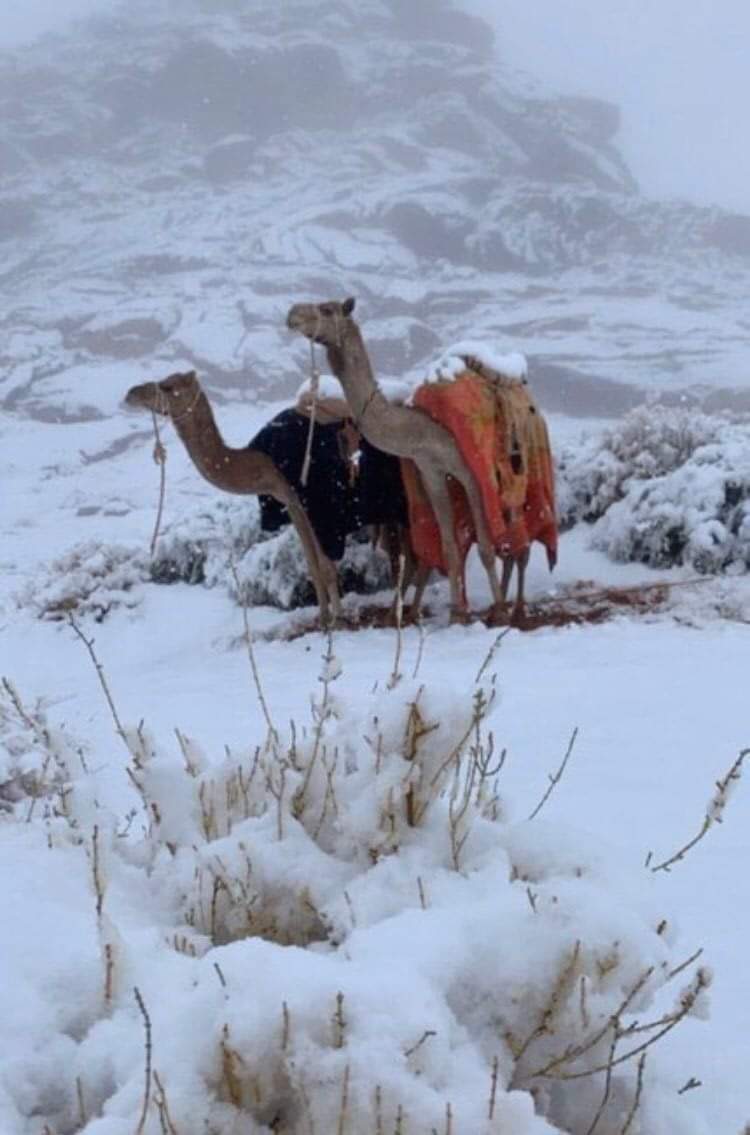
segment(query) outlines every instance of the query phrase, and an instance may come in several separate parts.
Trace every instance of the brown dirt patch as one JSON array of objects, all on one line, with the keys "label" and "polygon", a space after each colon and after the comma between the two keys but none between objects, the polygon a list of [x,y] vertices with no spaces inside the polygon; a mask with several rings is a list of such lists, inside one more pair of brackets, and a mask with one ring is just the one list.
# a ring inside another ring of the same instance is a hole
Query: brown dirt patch
[{"label": "brown dirt patch", "polygon": [[[601,588],[591,581],[581,581],[556,598],[529,603],[523,620],[512,625],[525,633],[543,628],[601,624],[623,613],[635,615],[652,613],[662,608],[671,590],[668,584],[652,584],[628,588]],[[363,605],[353,611],[344,612],[335,629],[354,631],[376,628],[393,628],[390,608],[376,605]],[[258,637],[268,641],[292,641],[320,629],[316,616],[300,616]],[[502,629],[502,624],[489,623],[489,612],[474,614],[468,621],[472,623],[481,622],[494,629]],[[429,619],[436,613],[428,607],[422,611],[423,620]]]}]

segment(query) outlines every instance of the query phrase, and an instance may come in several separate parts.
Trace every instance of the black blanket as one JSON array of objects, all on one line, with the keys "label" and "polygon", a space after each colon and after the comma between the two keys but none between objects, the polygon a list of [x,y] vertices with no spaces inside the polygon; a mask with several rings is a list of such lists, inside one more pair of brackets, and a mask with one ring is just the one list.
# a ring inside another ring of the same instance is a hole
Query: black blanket
[{"label": "black blanket", "polygon": [[[307,485],[302,487],[300,480],[310,420],[292,408],[281,412],[261,429],[249,445],[270,457],[296,491],[326,555],[334,561],[343,556],[346,536],[369,524],[390,523],[407,524],[407,509],[398,460],[361,440],[357,478],[350,484],[350,468],[343,455],[345,451],[340,424],[315,424]],[[290,521],[286,508],[272,498],[261,495],[261,526],[266,531],[276,531]]]}]

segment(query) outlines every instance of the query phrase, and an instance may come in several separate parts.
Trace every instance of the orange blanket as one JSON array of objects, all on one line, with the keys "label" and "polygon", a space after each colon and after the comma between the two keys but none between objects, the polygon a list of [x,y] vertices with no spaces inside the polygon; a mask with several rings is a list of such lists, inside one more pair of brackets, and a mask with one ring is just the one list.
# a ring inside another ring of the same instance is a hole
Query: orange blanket
[{"label": "orange blanket", "polygon": [[[553,466],[546,424],[533,402],[526,385],[517,381],[485,377],[467,370],[454,379],[425,384],[416,391],[413,403],[453,433],[462,456],[478,482],[492,539],[498,554],[518,556],[536,539],[545,545],[550,566],[556,562],[557,544]],[[402,472],[408,503],[412,544],[418,559],[445,572],[439,530],[414,462],[403,460]],[[451,480],[450,486],[454,507],[454,527],[462,565],[476,536],[464,490]]]}]

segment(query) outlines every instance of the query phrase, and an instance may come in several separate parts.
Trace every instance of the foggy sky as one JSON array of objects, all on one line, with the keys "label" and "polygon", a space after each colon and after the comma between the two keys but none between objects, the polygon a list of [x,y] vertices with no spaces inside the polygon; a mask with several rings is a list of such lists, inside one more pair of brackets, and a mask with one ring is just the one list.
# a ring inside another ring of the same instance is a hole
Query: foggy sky
[{"label": "foggy sky", "polygon": [[[747,122],[750,85],[746,46],[750,43],[750,4],[742,0],[577,0],[462,0],[465,6],[488,17],[496,27],[501,54],[560,92],[599,95],[615,101],[623,110],[623,124],[619,142],[645,193],[662,197],[676,196],[750,213],[750,129]],[[60,30],[74,18],[115,7],[117,0],[5,0],[0,33],[0,46],[9,47],[32,41],[39,33]]]},{"label": "foggy sky", "polygon": [[502,55],[563,93],[596,94],[616,102],[623,110],[620,147],[645,193],[662,197],[682,196],[702,204],[714,203],[750,214],[750,128],[748,124],[750,81],[747,53],[750,40],[750,4],[745,0],[504,0],[463,0],[466,5],[493,21]]}]

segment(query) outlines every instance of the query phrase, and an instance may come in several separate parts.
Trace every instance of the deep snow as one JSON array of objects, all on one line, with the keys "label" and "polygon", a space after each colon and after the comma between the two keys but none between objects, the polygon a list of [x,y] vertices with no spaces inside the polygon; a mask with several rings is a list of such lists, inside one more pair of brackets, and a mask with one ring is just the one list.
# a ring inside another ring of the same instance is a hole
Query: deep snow
[{"label": "deep snow", "polygon": [[[580,732],[564,777],[546,806],[544,822],[553,828],[545,850],[552,862],[567,838],[615,865],[613,881],[621,871],[677,935],[676,962],[701,946],[715,975],[710,1021],[684,1023],[659,1046],[659,1077],[672,1093],[694,1075],[703,1085],[680,1098],[680,1106],[720,1131],[737,1131],[747,1116],[746,1094],[748,981],[745,960],[748,896],[745,866],[750,805],[741,785],[725,819],[670,874],[653,875],[643,866],[648,852],[663,859],[699,830],[714,783],[748,741],[746,663],[749,638],[747,580],[739,578],[675,590],[671,604],[657,614],[617,618],[600,626],[509,633],[492,661],[499,694],[488,723],[508,755],[500,788],[508,819],[522,821],[540,799],[576,725]],[[67,625],[40,621],[13,599],[50,559],[83,539],[147,546],[153,525],[158,474],[150,459],[151,439],[142,419],[128,418],[70,426],[7,418],[2,427],[3,482],[12,488],[2,504],[1,672],[13,681],[27,705],[43,695],[51,722],[86,740],[98,804],[121,818],[134,805],[125,756],[85,649]],[[176,725],[213,760],[256,744],[264,729],[243,643],[241,612],[221,588],[139,585],[134,606],[116,609],[100,624],[82,620],[106,672],[120,717],[129,725],[143,720],[170,761],[179,761],[172,731]],[[96,980],[90,881],[82,859],[48,872],[48,854],[29,831],[3,824],[2,863],[13,916],[3,925],[2,950],[11,988],[24,989],[7,1022],[19,1048],[55,1026],[77,1033],[75,1020],[64,1024],[77,997],[85,1005]],[[262,638],[291,616],[262,608],[250,610],[257,664],[273,721],[308,720],[326,638],[315,632],[289,642]],[[426,625],[419,681],[464,700],[496,633],[481,626],[446,627],[444,584],[431,590],[438,616]],[[657,573],[632,565],[615,565],[590,548],[585,526],[563,536],[558,572],[550,578],[538,552],[532,559],[530,594],[554,594],[573,581],[620,584],[657,578],[685,579],[687,570]],[[334,649],[343,671],[337,696],[356,715],[367,711],[376,682],[382,691],[394,662],[394,631],[336,632]],[[215,495],[197,476],[173,434],[168,433],[167,520]],[[118,879],[115,909],[129,939],[152,941],[157,908],[135,909],[145,899],[126,876]],[[277,407],[220,406],[218,419],[229,441],[239,445]],[[169,958],[148,948],[139,982],[172,981]],[[418,631],[406,629],[403,638],[403,670],[407,681],[420,649]],[[429,934],[437,947],[461,908],[458,896]],[[137,1018],[123,1038],[124,1081],[140,1029]],[[487,601],[477,563],[471,563],[470,596],[476,606]],[[553,417],[550,428],[557,442],[577,436],[577,424]],[[358,965],[374,966],[386,940],[373,935]],[[115,1110],[127,1115],[136,1105],[129,1088]],[[70,1001],[69,973],[81,984]],[[89,1039],[84,1053],[90,1061],[97,1046]],[[68,1060],[63,1046],[48,1059]]]}]

